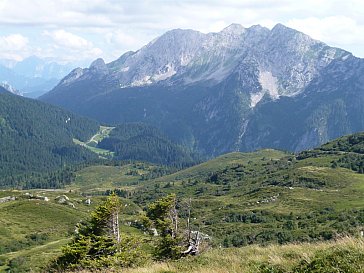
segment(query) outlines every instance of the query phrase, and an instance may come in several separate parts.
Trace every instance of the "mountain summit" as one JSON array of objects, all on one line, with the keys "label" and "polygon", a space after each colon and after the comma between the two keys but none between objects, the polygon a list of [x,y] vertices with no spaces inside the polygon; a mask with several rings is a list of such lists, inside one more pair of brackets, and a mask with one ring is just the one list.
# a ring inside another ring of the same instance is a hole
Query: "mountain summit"
[{"label": "mountain summit", "polygon": [[279,24],[270,30],[258,25],[247,28],[237,24],[232,24],[219,32],[205,34],[197,31],[176,29],[169,31],[135,52],[128,52],[113,62],[106,64],[99,58],[88,69],[75,69],[52,90],[40,99],[109,123],[130,122],[145,122],[156,126],[175,139],[210,155],[214,155],[234,150],[248,151],[263,147],[271,147],[296,151],[312,147],[344,134],[364,129],[364,124],[358,118],[364,115],[360,107],[355,108],[351,102],[360,103],[363,99],[362,75],[363,60],[356,58],[350,53],[341,49],[331,47],[300,32]]}]

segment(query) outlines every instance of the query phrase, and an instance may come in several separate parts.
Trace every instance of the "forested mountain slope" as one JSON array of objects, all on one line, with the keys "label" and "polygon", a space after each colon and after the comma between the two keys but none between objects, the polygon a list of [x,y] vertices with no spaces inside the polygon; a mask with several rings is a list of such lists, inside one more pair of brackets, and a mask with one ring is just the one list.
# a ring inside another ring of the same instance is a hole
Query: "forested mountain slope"
[{"label": "forested mountain slope", "polygon": [[[83,118],[62,109],[37,101],[14,95],[0,88],[0,183],[1,187],[30,187],[47,185],[53,187],[57,185],[61,179],[53,179],[53,175],[68,175],[55,172],[66,168],[71,165],[95,159],[97,156],[84,148],[73,143],[73,138],[84,140],[90,137],[96,132],[99,126],[98,122]],[[64,177],[65,181],[69,178]]]},{"label": "forested mountain slope", "polygon": [[142,123],[127,123],[116,126],[110,133],[109,136],[97,144],[97,147],[114,152],[114,159],[144,161],[166,165],[172,165],[180,167],[192,165],[194,163],[199,159],[198,155],[192,153],[185,147],[174,143],[156,128]]}]

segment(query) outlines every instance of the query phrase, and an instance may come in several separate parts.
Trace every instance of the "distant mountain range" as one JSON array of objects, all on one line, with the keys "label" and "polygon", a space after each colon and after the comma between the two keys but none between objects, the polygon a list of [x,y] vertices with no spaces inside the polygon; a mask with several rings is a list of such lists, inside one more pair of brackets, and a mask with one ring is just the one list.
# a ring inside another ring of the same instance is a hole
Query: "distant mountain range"
[{"label": "distant mountain range", "polygon": [[58,82],[75,67],[71,64],[61,64],[51,61],[39,58],[35,56],[31,56],[19,62],[4,60],[0,60],[0,83],[8,85],[20,91],[21,94],[28,97],[37,97],[53,88]]},{"label": "distant mountain range", "polygon": [[197,31],[180,29],[169,31],[135,52],[127,52],[118,59],[107,64],[101,59],[97,59],[86,69],[77,68],[59,82],[56,87],[39,99],[113,125],[122,122],[144,122],[158,127],[173,139],[207,155],[212,156],[232,151],[249,151],[267,147],[295,151],[311,148],[345,134],[364,130],[364,61],[341,49],[331,47],[304,34],[278,23],[272,30],[257,25],[247,28],[234,24],[219,32],[204,34]]}]

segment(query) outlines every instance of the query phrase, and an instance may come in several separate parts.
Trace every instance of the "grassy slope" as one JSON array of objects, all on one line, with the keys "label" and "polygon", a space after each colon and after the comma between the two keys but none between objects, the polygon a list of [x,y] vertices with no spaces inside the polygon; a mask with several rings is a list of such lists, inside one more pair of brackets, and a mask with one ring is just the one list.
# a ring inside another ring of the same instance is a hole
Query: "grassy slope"
[{"label": "grassy slope", "polygon": [[254,161],[255,162],[260,160],[263,158],[267,158],[277,160],[287,155],[286,153],[279,151],[270,149],[266,149],[251,153],[242,153],[238,152],[222,155],[216,158],[198,165],[192,167],[178,172],[173,174],[157,180],[163,182],[167,181],[180,180],[191,178],[196,179],[200,178],[204,178],[209,173],[224,169],[229,166],[233,166],[242,162]]},{"label": "grassy slope", "polygon": [[[291,155],[273,150],[265,150],[248,154],[238,153],[231,153],[210,161],[176,173],[149,181],[142,181],[141,175],[152,170],[156,166],[141,164],[131,164],[119,167],[101,166],[92,166],[78,172],[75,183],[67,190],[73,190],[69,195],[76,205],[76,210],[51,202],[18,200],[0,205],[0,246],[10,242],[24,241],[26,235],[44,231],[50,234],[45,241],[25,247],[17,251],[1,255],[8,260],[20,257],[29,257],[34,265],[41,265],[46,260],[39,261],[34,257],[43,251],[40,245],[44,245],[45,253],[57,254],[60,244],[64,243],[77,220],[84,218],[91,208],[76,202],[82,199],[78,193],[98,194],[107,189],[120,188],[134,193],[132,200],[142,205],[170,192],[176,192],[180,199],[193,198],[193,208],[194,226],[216,238],[215,245],[221,245],[224,239],[235,233],[239,236],[252,235],[258,238],[264,231],[275,230],[285,230],[288,217],[298,224],[305,221],[310,225],[313,232],[332,228],[337,223],[355,223],[356,229],[363,223],[353,218],[340,220],[336,218],[330,221],[329,217],[339,215],[352,216],[352,209],[364,209],[364,175],[345,168],[331,168],[332,162],[346,155],[341,153],[330,154],[326,153],[297,160]],[[263,222],[225,221],[230,213],[245,215],[258,212],[269,220]],[[216,248],[202,257],[202,266],[207,268],[205,272],[214,272],[209,270],[208,264],[222,253]],[[239,250],[228,250],[237,261],[240,254],[246,257],[251,249],[261,249],[253,246]],[[125,214],[124,219],[131,220],[135,218],[140,208],[134,204],[129,212]],[[296,227],[293,232],[304,240],[309,239],[304,233],[309,227]],[[186,265],[180,264],[160,265],[162,269],[171,268],[171,272],[186,272],[176,270]],[[296,217],[311,214],[315,222],[310,222],[306,219],[300,220]],[[271,222],[269,216],[281,215],[283,220]],[[17,193],[0,191],[0,197],[21,194]],[[60,192],[50,192],[46,194],[53,200]],[[231,265],[237,270],[244,267],[244,263]],[[200,263],[199,258],[190,262],[198,267],[195,263]],[[215,173],[217,177],[215,182],[210,181]],[[129,231],[138,232],[130,227],[125,227]],[[269,200],[273,196],[279,196],[273,201]],[[94,196],[95,202],[101,198]],[[158,269],[159,265],[152,266]],[[216,264],[216,270],[220,269]]]},{"label": "grassy slope", "polygon": [[350,272],[364,272],[364,241],[359,239],[345,238],[335,242],[331,242],[310,244],[292,244],[281,246],[273,245],[266,247],[250,246],[242,248],[218,249],[211,250],[198,257],[191,257],[175,262],[156,264],[151,265],[147,267],[128,270],[124,272],[131,273],[160,273],[164,272],[175,273],[179,272],[192,273],[223,273],[227,272],[231,273],[276,272]]},{"label": "grassy slope", "polygon": [[[87,218],[89,214],[93,209],[104,197],[98,196],[91,197],[92,204],[89,206],[84,203],[86,198],[81,196],[77,193],[61,190],[52,191],[32,190],[30,194],[47,196],[50,200],[49,201],[35,200],[29,200],[22,197],[25,191],[0,191],[0,197],[11,196],[17,197],[17,200],[4,203],[0,203],[0,251],[0,272],[5,271],[10,261],[14,264],[19,263],[18,272],[23,272],[31,268],[36,272],[39,272],[39,268],[45,265],[54,257],[60,253],[60,247],[66,244],[76,225],[81,220]],[[124,211],[123,220],[127,220],[130,214],[135,214],[140,209],[130,201],[123,201],[129,205]],[[67,195],[75,206],[75,209],[68,205],[58,204],[55,198],[63,194]],[[125,232],[137,232],[139,231],[124,225],[122,229]]]},{"label": "grassy slope", "polygon": [[147,174],[159,168],[158,165],[151,164],[147,163],[132,163],[121,166],[93,166],[87,167],[82,170],[77,172],[75,180],[73,184],[67,187],[67,189],[80,192],[93,194],[116,188],[126,190],[133,190],[137,184],[141,183],[142,176]]},{"label": "grassy slope", "polygon": [[[20,257],[24,260],[35,259],[40,254],[45,258],[36,260],[35,264],[39,265],[38,262],[42,264],[46,261],[47,253],[51,256],[58,252],[59,247],[73,230],[76,223],[85,217],[89,208],[82,204],[75,203],[77,210],[65,205],[58,204],[53,198],[63,193],[58,191],[45,193],[51,200],[47,202],[39,200],[28,200],[22,198],[23,192],[6,191],[2,191],[1,196],[16,196],[18,200],[0,204],[0,237],[1,247],[5,253],[1,257],[6,260],[9,260]],[[77,195],[66,193],[72,200],[82,199]],[[42,235],[46,237],[39,239],[35,238],[31,240],[30,235]],[[32,193],[39,193],[35,191],[29,191]],[[0,271],[7,267],[0,268]]]},{"label": "grassy slope", "polygon": [[[291,218],[297,224],[304,222],[319,232],[331,229],[332,225],[339,221],[338,217],[329,221],[323,215],[322,221],[312,222],[308,219],[296,220],[304,214],[308,215],[313,212],[320,214],[327,213],[322,210],[328,209],[335,217],[345,210],[364,209],[364,175],[352,171],[344,168],[331,168],[331,163],[338,155],[328,155],[318,158],[309,158],[299,161],[287,159],[287,154],[271,150],[265,150],[250,154],[232,153],[180,172],[139,185],[139,192],[133,197],[140,202],[148,202],[155,196],[161,196],[171,192],[176,192],[181,199],[193,196],[193,212],[196,219],[195,225],[207,233],[221,239],[227,236],[239,236],[246,235],[258,237],[265,231],[284,230],[284,225]],[[257,223],[239,221],[240,215],[245,215],[253,213],[263,217],[262,221]],[[293,230],[294,235],[303,240],[310,240],[307,233],[303,231],[307,226]],[[208,181],[212,173],[217,173],[219,177],[215,184]],[[268,217],[283,217],[280,223]],[[225,220],[231,214],[236,214],[236,219]],[[216,242],[221,245],[222,240]],[[289,215],[293,214],[293,218]]]},{"label": "grassy slope", "polygon": [[[141,181],[139,175],[130,175],[131,165],[121,167],[95,166],[79,171],[72,189],[89,192],[96,192],[112,188],[119,188],[133,192],[136,192],[132,198],[136,203],[144,203],[171,192],[176,192],[182,200],[193,196],[193,212],[196,219],[195,224],[208,233],[219,239],[216,243],[221,244],[223,238],[237,230],[244,230],[245,234],[257,234],[272,227],[270,221],[259,223],[245,223],[237,221],[224,221],[223,218],[230,213],[243,214],[262,212],[271,215],[281,215],[286,218],[292,213],[297,216],[329,208],[336,214],[343,210],[360,209],[364,207],[364,201],[362,197],[364,193],[364,176],[344,168],[331,168],[331,161],[335,159],[338,155],[329,155],[319,158],[309,158],[291,163],[286,166],[287,158],[291,156],[279,151],[271,150],[265,150],[247,154],[241,153],[231,153],[182,171],[150,181]],[[207,182],[212,173],[224,172],[228,170],[220,180],[228,182],[221,184],[215,184]],[[301,177],[317,181],[324,181],[324,185],[320,186],[314,185],[309,187],[296,179]],[[334,221],[315,224],[323,230],[332,225]],[[243,166],[244,175],[229,171],[237,166]],[[278,196],[275,201],[261,202],[274,196]],[[274,185],[268,183],[272,180],[278,180],[280,184]],[[277,228],[282,230],[285,219]],[[295,233],[301,233],[300,228]],[[275,166],[280,164],[285,166]],[[203,188],[203,193],[199,190]]]},{"label": "grassy slope", "polygon": [[[326,242],[280,245],[272,245],[265,247],[256,246],[256,245],[238,248],[211,249],[197,257],[190,257],[184,258],[178,261],[155,263],[151,263],[143,267],[123,270],[127,273],[225,273],[302,273],[306,272],[317,273],[330,273],[335,272],[356,273],[360,273],[364,272],[364,243],[363,239],[345,237],[335,241]],[[116,270],[108,269],[99,272],[120,272]],[[90,273],[86,270],[82,270],[77,273]]]}]

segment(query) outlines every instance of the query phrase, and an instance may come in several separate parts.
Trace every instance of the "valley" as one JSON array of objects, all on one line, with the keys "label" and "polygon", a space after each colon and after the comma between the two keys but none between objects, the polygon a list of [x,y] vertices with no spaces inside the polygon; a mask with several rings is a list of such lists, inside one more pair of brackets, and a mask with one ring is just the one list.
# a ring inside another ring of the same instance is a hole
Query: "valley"
[{"label": "valley", "polygon": [[[363,207],[364,177],[359,168],[364,160],[362,134],[341,138],[319,148],[296,155],[274,150],[262,150],[251,153],[230,153],[192,167],[177,172],[161,166],[140,162],[109,165],[96,165],[87,167],[76,172],[74,181],[64,189],[53,190],[1,191],[0,197],[12,196],[17,200],[0,203],[2,228],[0,233],[2,269],[18,266],[22,268],[37,268],[46,265],[46,260],[37,260],[37,252],[47,253],[49,259],[58,255],[60,245],[66,243],[76,224],[82,219],[86,219],[89,212],[113,190],[122,198],[122,202],[125,206],[120,217],[122,232],[144,236],[140,226],[131,224],[140,220],[145,205],[169,193],[176,193],[181,206],[180,211],[182,224],[185,216],[182,204],[192,197],[192,227],[212,237],[209,243],[214,247],[244,247],[240,250],[227,250],[233,253],[240,251],[256,251],[269,252],[269,247],[260,250],[246,245],[255,244],[266,245],[299,242],[310,243],[309,248],[322,247],[326,249],[327,245],[321,243],[316,246],[316,242],[324,240],[333,240],[347,235],[359,237],[363,226],[364,212]],[[189,269],[184,260],[170,265],[177,273],[180,267],[187,271],[197,268],[200,260],[216,255],[218,248],[190,261],[197,264]],[[262,260],[258,264],[260,269],[267,267],[285,268],[288,264],[275,263],[262,254]],[[65,194],[73,205],[67,203],[59,203],[57,197]],[[26,191],[35,196],[46,196],[50,201],[28,198]],[[278,255],[292,246],[277,247]],[[165,265],[156,266],[153,272],[160,272]],[[91,200],[91,206],[84,203],[87,199]],[[309,255],[317,255],[314,249]],[[344,239],[344,245],[351,242]],[[360,158],[357,170],[356,162]],[[299,248],[294,251],[302,252]]]}]

